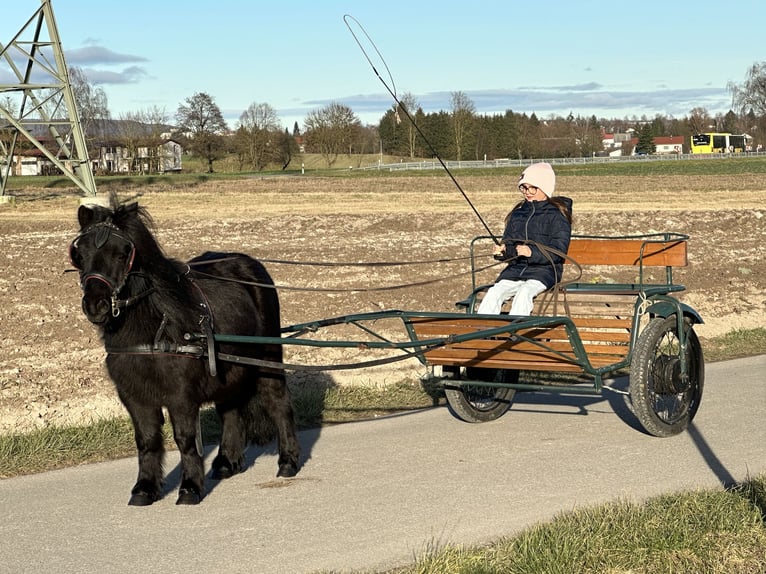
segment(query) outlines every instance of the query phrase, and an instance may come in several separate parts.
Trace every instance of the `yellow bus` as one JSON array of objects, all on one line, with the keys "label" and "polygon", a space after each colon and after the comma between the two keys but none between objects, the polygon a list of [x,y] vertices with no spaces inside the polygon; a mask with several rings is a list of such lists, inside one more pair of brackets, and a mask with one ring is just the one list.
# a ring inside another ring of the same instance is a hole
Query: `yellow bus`
[{"label": "yellow bus", "polygon": [[729,153],[740,153],[746,151],[746,135],[735,135],[728,133],[704,133],[691,135],[691,144],[690,149],[692,154]]}]

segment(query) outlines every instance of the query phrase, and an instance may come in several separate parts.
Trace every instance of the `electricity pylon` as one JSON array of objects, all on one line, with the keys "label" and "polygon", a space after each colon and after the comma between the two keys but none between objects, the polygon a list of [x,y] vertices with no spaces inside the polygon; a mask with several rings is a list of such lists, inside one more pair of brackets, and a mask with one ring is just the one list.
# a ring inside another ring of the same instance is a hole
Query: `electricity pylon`
[{"label": "electricity pylon", "polygon": [[16,78],[16,83],[0,83],[0,197],[4,195],[15,149],[20,136],[25,138],[88,196],[96,196],[96,183],[90,166],[88,150],[76,106],[73,92],[50,0],[41,0],[41,5],[20,29],[6,46],[0,42],[0,82],[6,77]]}]

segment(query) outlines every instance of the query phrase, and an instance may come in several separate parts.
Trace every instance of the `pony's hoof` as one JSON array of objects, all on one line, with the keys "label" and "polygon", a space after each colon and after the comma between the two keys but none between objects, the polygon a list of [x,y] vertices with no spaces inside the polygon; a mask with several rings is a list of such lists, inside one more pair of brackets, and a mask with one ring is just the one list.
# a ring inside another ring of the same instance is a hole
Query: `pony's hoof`
[{"label": "pony's hoof", "polygon": [[196,505],[200,503],[202,499],[201,495],[198,491],[190,489],[180,489],[179,492],[178,498],[176,502],[177,505]]},{"label": "pony's hoof", "polygon": [[234,476],[242,471],[242,465],[238,462],[232,462],[227,458],[219,455],[213,462],[212,469],[211,478],[215,480],[223,480]]},{"label": "pony's hoof", "polygon": [[278,470],[277,477],[289,478],[296,476],[298,470],[296,465],[292,463],[285,463],[280,465]]},{"label": "pony's hoof", "polygon": [[131,497],[128,503],[129,506],[148,506],[154,503],[158,499],[155,495],[145,492],[136,492],[132,493]]}]

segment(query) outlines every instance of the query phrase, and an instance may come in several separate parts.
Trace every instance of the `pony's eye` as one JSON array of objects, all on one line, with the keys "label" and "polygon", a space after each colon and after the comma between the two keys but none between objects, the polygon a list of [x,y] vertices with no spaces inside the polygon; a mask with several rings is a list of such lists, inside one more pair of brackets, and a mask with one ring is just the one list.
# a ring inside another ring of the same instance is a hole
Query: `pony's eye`
[{"label": "pony's eye", "polygon": [[124,261],[128,260],[132,252],[132,247],[130,244],[126,244],[123,248],[121,252],[119,254],[120,258]]}]

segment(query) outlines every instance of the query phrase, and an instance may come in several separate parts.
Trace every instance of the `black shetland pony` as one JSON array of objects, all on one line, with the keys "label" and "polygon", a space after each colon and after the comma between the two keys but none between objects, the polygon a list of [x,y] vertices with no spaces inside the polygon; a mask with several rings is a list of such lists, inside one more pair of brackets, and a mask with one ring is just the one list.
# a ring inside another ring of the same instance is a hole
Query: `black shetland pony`
[{"label": "black shetland pony", "polygon": [[[204,496],[204,472],[198,421],[200,405],[213,402],[222,421],[220,448],[212,464],[212,479],[220,480],[243,470],[245,448],[250,440],[263,445],[278,436],[278,477],[292,477],[298,472],[299,448],[284,370],[272,367],[217,362],[213,331],[233,335],[279,337],[280,331],[279,301],[269,274],[259,261],[238,253],[205,253],[186,264],[167,258],[150,231],[151,219],[137,203],[120,205],[113,195],[110,208],[82,205],[77,213],[81,231],[70,246],[71,261],[80,272],[83,311],[89,320],[99,327],[107,353],[106,366],[134,426],[139,466],[137,481],[131,492],[130,505],[146,506],[160,498],[163,479],[163,406],[167,409],[181,458],[182,473],[177,504],[198,504]],[[276,363],[283,361],[281,344],[229,346],[221,345],[219,351]]]}]

